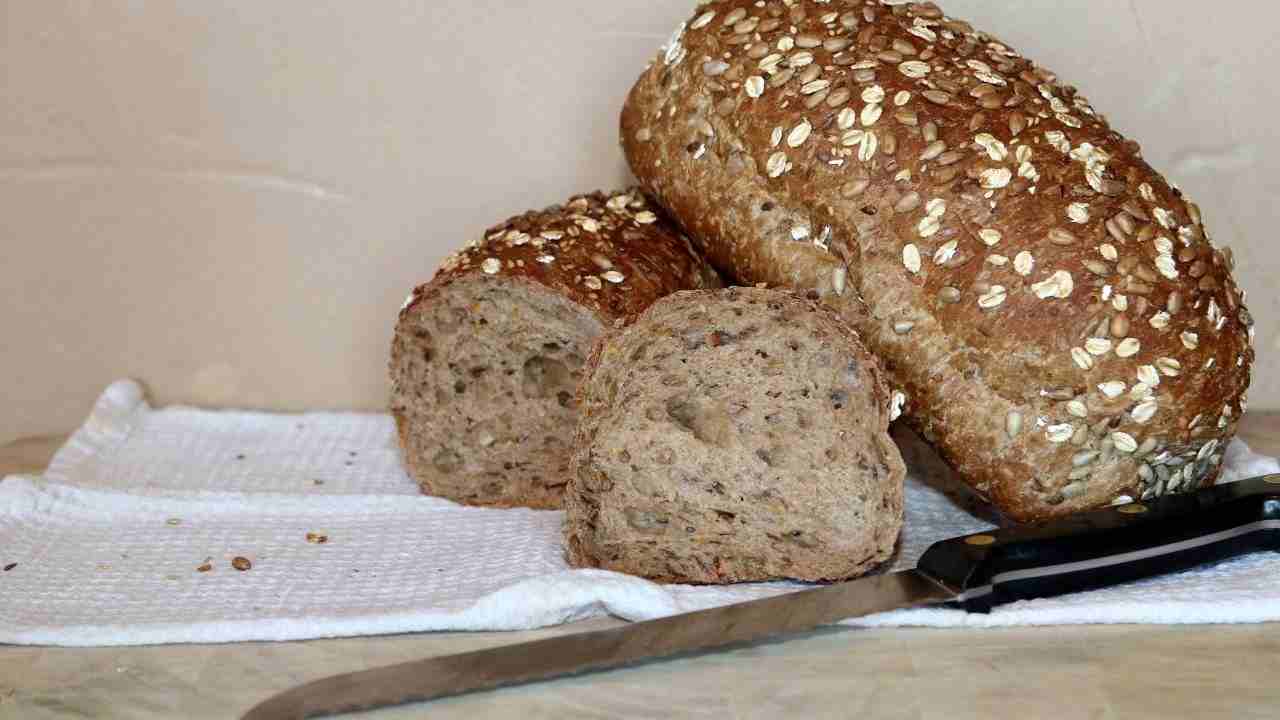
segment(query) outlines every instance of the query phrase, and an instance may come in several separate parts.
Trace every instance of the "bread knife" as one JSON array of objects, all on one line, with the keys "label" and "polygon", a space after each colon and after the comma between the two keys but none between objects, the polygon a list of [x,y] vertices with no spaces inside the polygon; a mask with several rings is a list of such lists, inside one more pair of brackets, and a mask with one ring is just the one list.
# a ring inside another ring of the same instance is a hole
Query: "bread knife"
[{"label": "bread knife", "polygon": [[939,542],[926,550],[915,569],[872,576],[753,601],[632,624],[621,628],[561,636],[489,649],[430,658],[318,679],[265,700],[243,716],[245,720],[281,720],[321,716],[421,701],[591,671],[599,671],[678,654],[721,648],[805,631],[850,618],[906,607],[944,605],[984,613],[1001,604],[1084,591],[1179,571],[1249,553],[1280,550],[1280,475],[1272,475],[1139,503],[1131,503],[1033,525],[990,531]]}]

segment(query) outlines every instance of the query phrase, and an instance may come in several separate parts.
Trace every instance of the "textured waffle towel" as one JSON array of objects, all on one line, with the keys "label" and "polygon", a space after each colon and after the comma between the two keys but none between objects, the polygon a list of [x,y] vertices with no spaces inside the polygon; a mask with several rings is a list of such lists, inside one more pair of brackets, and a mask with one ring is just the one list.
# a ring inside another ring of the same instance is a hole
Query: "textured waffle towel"
[{"label": "textured waffle towel", "polygon": [[[98,645],[293,639],[431,630],[501,630],[534,628],[607,613],[637,621],[801,588],[784,583],[722,587],[663,586],[610,572],[568,569],[561,555],[560,512],[476,509],[422,496],[400,467],[392,420],[385,415],[324,413],[288,415],[149,407],[138,384],[122,380],[107,389],[88,418],[40,477],[10,477],[0,484],[0,566],[13,567],[0,573],[0,643]],[[1268,553],[1123,587],[1003,607],[986,616],[941,609],[898,611],[857,620],[862,625],[996,626],[1031,624],[1256,622],[1280,619],[1280,556]],[[920,477],[944,474],[934,458],[908,443],[907,523],[895,567],[910,567],[930,542],[991,527]],[[1275,460],[1254,455],[1238,441],[1227,450],[1228,480],[1280,470]],[[248,561],[245,571],[233,567],[238,557]]]}]

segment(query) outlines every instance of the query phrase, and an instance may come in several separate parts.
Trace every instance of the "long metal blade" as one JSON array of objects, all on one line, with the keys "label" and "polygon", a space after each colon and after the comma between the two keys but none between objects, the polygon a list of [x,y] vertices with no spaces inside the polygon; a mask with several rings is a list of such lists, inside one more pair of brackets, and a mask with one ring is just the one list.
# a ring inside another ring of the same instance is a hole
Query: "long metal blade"
[{"label": "long metal blade", "polygon": [[245,715],[243,720],[288,720],[362,710],[436,698],[583,672],[613,668],[641,661],[806,631],[845,619],[893,609],[952,600],[956,594],[921,573],[914,570],[868,577],[820,588],[628,625],[615,629],[562,636],[472,652],[424,659],[321,679],[286,691],[259,704]]}]

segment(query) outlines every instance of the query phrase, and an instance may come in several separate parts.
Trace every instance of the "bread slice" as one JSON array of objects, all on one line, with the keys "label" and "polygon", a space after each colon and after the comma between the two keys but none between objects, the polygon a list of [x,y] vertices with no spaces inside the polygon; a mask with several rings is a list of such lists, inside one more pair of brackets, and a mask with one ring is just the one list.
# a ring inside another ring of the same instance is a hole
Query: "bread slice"
[{"label": "bread slice", "polygon": [[666,582],[721,583],[778,579],[831,580],[861,575],[890,557],[902,523],[904,463],[887,430],[894,406],[877,364],[848,325],[815,303],[780,291],[732,287],[721,291],[679,292],[654,304],[636,323],[603,339],[593,353],[581,391],[583,414],[577,430],[566,507],[567,554],[572,564],[615,570]]},{"label": "bread slice", "polygon": [[565,204],[510,219],[447,260],[432,281],[414,290],[399,315],[391,350],[391,410],[396,420],[406,468],[428,493],[475,505],[557,508],[561,503],[572,433],[577,421],[576,389],[589,348],[604,329],[634,317],[656,299],[678,289],[720,286],[716,275],[691,249],[687,241],[650,207],[640,193],[625,192],[607,196],[600,193],[575,197]]},{"label": "bread slice", "polygon": [[1030,521],[1212,485],[1247,404],[1254,322],[1232,277],[1232,254],[1214,246],[1199,207],[1143,160],[1139,146],[1113,130],[1077,87],[1027,59],[1011,46],[928,3],[717,0],[699,4],[633,88],[621,116],[622,143],[632,171],[723,273],[742,285],[761,282],[817,293],[856,327],[908,398],[905,415],[977,493],[1015,520]]}]

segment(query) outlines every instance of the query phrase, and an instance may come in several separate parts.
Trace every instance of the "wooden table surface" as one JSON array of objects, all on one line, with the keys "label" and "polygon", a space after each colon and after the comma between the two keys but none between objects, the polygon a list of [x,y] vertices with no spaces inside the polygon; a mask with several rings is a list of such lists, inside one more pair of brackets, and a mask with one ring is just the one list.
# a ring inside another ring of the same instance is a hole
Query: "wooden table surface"
[{"label": "wooden table surface", "polygon": [[[518,718],[522,720],[597,718],[880,718],[955,720],[998,718],[1080,720],[1147,718],[1280,719],[1280,684],[1275,671],[1280,655],[1280,624],[1226,626],[1085,626],[983,630],[905,629],[831,629],[740,649],[360,715],[375,720],[402,718]],[[233,718],[272,693],[318,677],[408,660],[617,625],[619,620],[599,619],[554,629],[514,633],[436,633],[295,642],[157,646],[95,649],[0,646],[0,718]],[[0,474],[40,471],[63,438],[37,438],[0,447]],[[1247,416],[1242,434],[1258,451],[1280,455],[1280,413]]]}]

